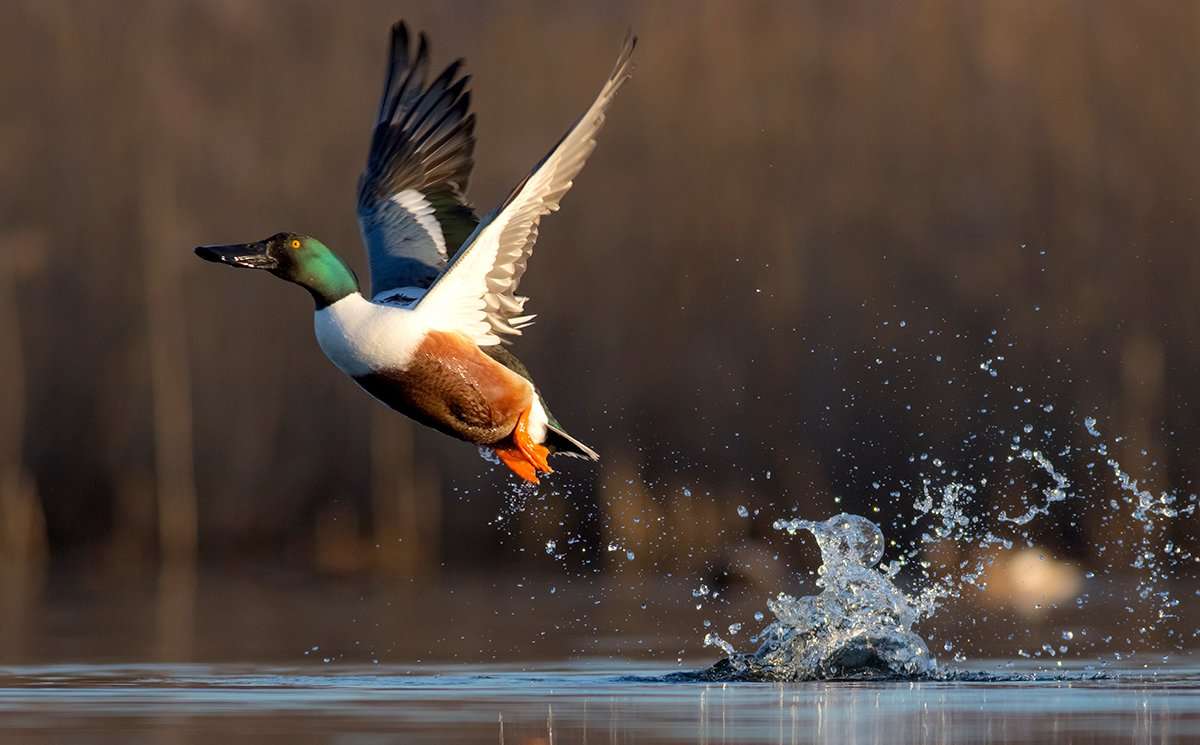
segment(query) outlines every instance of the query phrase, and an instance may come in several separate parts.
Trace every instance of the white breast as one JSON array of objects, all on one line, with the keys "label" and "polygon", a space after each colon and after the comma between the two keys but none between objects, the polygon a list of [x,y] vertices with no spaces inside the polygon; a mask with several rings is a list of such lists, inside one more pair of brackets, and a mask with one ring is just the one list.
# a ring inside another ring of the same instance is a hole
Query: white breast
[{"label": "white breast", "polygon": [[383,370],[403,369],[407,366],[420,342],[425,338],[426,330],[418,321],[412,311],[401,307],[373,303],[355,292],[315,313],[314,324],[317,341],[325,355],[343,372],[353,377]]}]

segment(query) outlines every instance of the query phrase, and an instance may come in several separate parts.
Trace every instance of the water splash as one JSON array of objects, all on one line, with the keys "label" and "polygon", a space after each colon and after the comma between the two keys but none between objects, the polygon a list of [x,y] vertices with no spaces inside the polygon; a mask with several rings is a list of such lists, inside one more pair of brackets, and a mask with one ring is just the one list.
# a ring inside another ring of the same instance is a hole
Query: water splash
[{"label": "water splash", "polygon": [[877,566],[883,557],[885,544],[881,530],[867,518],[844,513],[819,523],[805,520],[777,520],[773,527],[793,535],[804,529],[815,536],[822,558],[817,585],[823,590],[816,596],[794,597],[781,593],[767,602],[776,619],[754,639],[761,644],[754,653],[737,653],[731,644],[710,632],[704,643],[721,649],[728,656],[701,675],[709,679],[782,680],[918,678],[931,676],[937,668],[925,642],[911,628],[922,617],[921,608],[892,583],[899,565]]},{"label": "water splash", "polygon": [[[1184,569],[1200,559],[1162,536],[1180,518],[1193,516],[1200,501],[1196,494],[1156,493],[1140,485],[1113,457],[1090,416],[1083,425],[1094,440],[1084,449],[1063,448],[1061,455],[1093,453],[1108,467],[1116,498],[1098,499],[1105,487],[1099,468],[1081,483],[1073,483],[1044,451],[1025,447],[1014,436],[1008,463],[1034,466],[1032,474],[1007,476],[1000,487],[1017,491],[1020,507],[1014,516],[995,504],[980,511],[974,503],[978,488],[994,488],[986,477],[973,484],[953,482],[939,486],[924,479],[912,506],[911,527],[923,526],[918,538],[880,568],[885,543],[880,528],[865,518],[844,513],[825,521],[777,520],[773,527],[793,535],[806,530],[815,536],[822,554],[818,595],[795,598],[781,593],[767,604],[777,618],[754,639],[760,646],[752,653],[737,652],[734,646],[710,631],[704,643],[721,649],[727,657],[696,677],[711,680],[776,680],[918,678],[947,679],[967,673],[939,668],[913,625],[933,616],[947,600],[989,588],[984,574],[1003,555],[1011,561],[1045,561],[1030,530],[1035,522],[1056,519],[1055,507],[1068,500],[1078,505],[1071,514],[1096,508],[1131,519],[1134,532],[1115,542],[1133,549],[1128,568],[1135,571],[1133,594],[1121,598],[1124,618],[1107,619],[1128,630],[1125,652],[1110,652],[1117,662],[1136,651],[1131,635],[1149,641],[1153,633],[1163,633],[1180,650],[1186,643],[1178,627],[1180,600],[1168,590]],[[1054,644],[1043,643],[1031,653],[1017,649],[1018,657],[1054,659],[1057,666],[1072,647],[1077,633],[1059,630]],[[1116,637],[1115,633],[1089,640],[1086,628],[1080,630],[1088,647],[1102,652]],[[1091,600],[1078,582],[1067,591],[1081,609]],[[902,569],[913,585],[906,595],[894,582]],[[1121,567],[1111,561],[1099,571],[1119,580]],[[944,646],[959,663],[966,659],[950,639]],[[1042,485],[1017,486],[1037,473]],[[942,545],[954,547],[942,558],[934,558]],[[1095,574],[1074,568],[1079,577],[1093,578]],[[1154,618],[1134,621],[1148,611]],[[1047,601],[1054,609],[1062,599]]]},{"label": "water splash", "polygon": [[[918,626],[955,665],[974,657],[1021,657],[1057,673],[1065,658],[1085,660],[1103,669],[1139,653],[1189,649],[1195,645],[1200,629],[1188,622],[1200,592],[1194,589],[1200,561],[1189,522],[1200,505],[1192,480],[1165,473],[1161,452],[1137,448],[1128,438],[1111,435],[1103,419],[1074,409],[1011,378],[1025,370],[1019,359],[1005,359],[1015,342],[1000,344],[994,329],[984,342],[998,345],[966,368],[954,364],[945,382],[958,388],[967,372],[986,387],[981,400],[966,402],[951,411],[967,413],[962,435],[921,436],[921,450],[907,454],[907,464],[885,463],[868,470],[854,462],[846,487],[862,494],[851,502],[866,510],[891,537],[887,568],[866,569],[883,576],[925,626]],[[783,595],[769,603],[776,620],[756,638],[758,650],[739,652],[705,623],[706,643],[724,651],[728,658],[702,674],[718,679],[827,677],[840,640],[830,640],[830,647],[803,638],[804,630],[830,625],[815,608],[832,601],[828,575],[832,566],[824,546],[820,595],[797,599]],[[862,357],[882,386],[892,386],[894,373],[881,353]],[[1091,542],[1058,556],[1054,548],[1082,534]],[[819,524],[783,520],[776,527],[806,531]],[[853,450],[837,449],[838,457],[855,461]],[[938,678],[961,674],[942,668],[933,673]],[[956,613],[937,614],[941,607],[956,607]],[[853,391],[849,391],[847,407],[857,405]],[[797,629],[787,629],[793,608]],[[737,515],[746,519],[738,494]],[[929,356],[942,365],[943,354]],[[878,444],[863,438],[864,448]],[[843,678],[845,667],[831,674]]]}]

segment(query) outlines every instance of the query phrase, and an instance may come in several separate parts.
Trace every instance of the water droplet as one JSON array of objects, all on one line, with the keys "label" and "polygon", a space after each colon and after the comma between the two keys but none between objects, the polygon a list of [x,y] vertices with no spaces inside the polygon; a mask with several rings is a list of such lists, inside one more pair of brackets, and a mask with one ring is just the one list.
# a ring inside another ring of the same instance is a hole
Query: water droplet
[{"label": "water droplet", "polygon": [[744,505],[740,505],[735,509],[739,517],[744,518],[749,517],[749,512],[748,508]]}]

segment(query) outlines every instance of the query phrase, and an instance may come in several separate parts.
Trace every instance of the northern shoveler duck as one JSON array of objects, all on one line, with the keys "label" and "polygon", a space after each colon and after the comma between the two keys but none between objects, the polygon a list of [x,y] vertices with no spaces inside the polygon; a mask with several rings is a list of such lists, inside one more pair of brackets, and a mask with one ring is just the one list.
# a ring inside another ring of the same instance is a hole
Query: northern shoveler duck
[{"label": "northern shoveler duck", "polygon": [[473,162],[475,117],[470,111],[469,76],[460,75],[461,58],[428,83],[429,45],[421,33],[413,55],[405,23],[393,25],[387,76],[366,167],[359,184],[357,213],[369,257],[372,299],[364,298],[354,272],[330,249],[314,237],[284,232],[251,244],[197,246],[195,253],[205,260],[265,271],[307,289],[315,301],[315,334],[323,354],[377,400],[423,424],[476,445],[485,457],[495,456],[521,478],[537,484],[539,473],[551,473],[548,456],[556,452],[597,461],[597,453],[565,432],[551,414],[526,368],[507,348],[508,337],[519,335],[535,316],[524,313],[527,298],[516,294],[537,237],[540,218],[556,209],[595,146],[595,139],[614,95],[630,75],[630,60],[637,39],[628,36],[611,75],[588,110],[498,208],[479,220],[464,196]]}]

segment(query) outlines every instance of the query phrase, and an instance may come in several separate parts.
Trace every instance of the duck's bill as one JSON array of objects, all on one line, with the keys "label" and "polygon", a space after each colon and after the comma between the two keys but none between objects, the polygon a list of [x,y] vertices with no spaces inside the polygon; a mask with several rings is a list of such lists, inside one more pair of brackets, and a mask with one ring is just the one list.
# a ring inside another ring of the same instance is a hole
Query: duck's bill
[{"label": "duck's bill", "polygon": [[269,255],[267,243],[262,242],[247,244],[217,245],[205,245],[194,248],[196,255],[205,260],[229,265],[237,267],[259,269],[272,269],[278,266],[277,260]]}]

